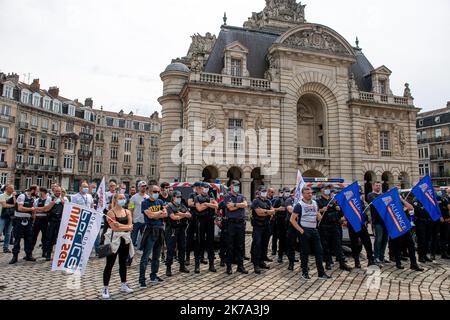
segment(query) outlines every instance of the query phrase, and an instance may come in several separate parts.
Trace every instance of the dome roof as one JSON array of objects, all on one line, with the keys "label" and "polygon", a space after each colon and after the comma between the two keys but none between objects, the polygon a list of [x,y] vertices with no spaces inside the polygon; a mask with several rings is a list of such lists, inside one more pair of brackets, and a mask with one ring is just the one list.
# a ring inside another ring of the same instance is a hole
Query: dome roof
[{"label": "dome roof", "polygon": [[189,73],[190,71],[190,70],[185,64],[177,62],[171,64],[166,67],[165,72],[176,71],[180,72],[184,72]]}]

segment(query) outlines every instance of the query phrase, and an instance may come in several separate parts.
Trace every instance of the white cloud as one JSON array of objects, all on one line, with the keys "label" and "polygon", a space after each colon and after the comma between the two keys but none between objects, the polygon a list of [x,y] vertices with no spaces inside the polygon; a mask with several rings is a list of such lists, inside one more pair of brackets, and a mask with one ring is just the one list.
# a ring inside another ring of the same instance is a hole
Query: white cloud
[{"label": "white cloud", "polygon": [[[160,108],[157,99],[162,94],[162,84],[158,76],[172,59],[186,54],[192,34],[210,32],[217,35],[220,30],[223,13],[227,12],[229,25],[241,26],[252,13],[261,11],[265,5],[263,0],[242,1],[180,0],[153,1],[85,0],[0,0],[0,36],[3,48],[0,52],[0,67],[3,72],[31,73],[32,77],[39,77],[44,88],[58,84],[63,95],[73,99],[78,98],[93,97],[96,105],[115,110],[132,110],[147,115]],[[404,82],[410,82],[416,105],[426,110],[443,106],[449,99],[450,45],[448,41],[450,2],[446,0],[433,0],[428,5],[418,0],[337,1],[333,0],[310,0],[302,2],[307,4],[306,17],[308,21],[324,24],[339,32],[352,43],[358,35],[363,51],[375,67],[385,64],[393,71],[392,82],[394,93],[402,95]]]}]

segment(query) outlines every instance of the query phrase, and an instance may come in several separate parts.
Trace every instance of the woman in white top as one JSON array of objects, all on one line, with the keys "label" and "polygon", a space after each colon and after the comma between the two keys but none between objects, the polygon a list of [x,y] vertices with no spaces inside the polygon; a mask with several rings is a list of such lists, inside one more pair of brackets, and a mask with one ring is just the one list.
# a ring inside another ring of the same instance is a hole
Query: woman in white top
[{"label": "woman in white top", "polygon": [[134,249],[132,245],[131,232],[133,228],[132,221],[132,216],[130,211],[123,208],[126,204],[126,198],[124,194],[117,193],[112,197],[111,209],[107,214],[110,227],[105,235],[105,244],[111,244],[111,247],[113,254],[107,257],[103,277],[104,287],[102,291],[102,295],[103,299],[109,299],[109,284],[112,270],[116,260],[117,256],[119,256],[119,271],[122,285],[120,291],[124,293],[131,293],[134,291],[129,288],[126,281],[127,271],[127,267],[126,262],[129,254],[132,258],[134,254]]}]

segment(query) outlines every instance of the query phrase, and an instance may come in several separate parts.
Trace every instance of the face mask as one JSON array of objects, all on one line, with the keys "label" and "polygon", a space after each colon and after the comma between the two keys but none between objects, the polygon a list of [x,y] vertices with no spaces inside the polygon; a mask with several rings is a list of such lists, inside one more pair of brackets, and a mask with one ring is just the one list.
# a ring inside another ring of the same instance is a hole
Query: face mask
[{"label": "face mask", "polygon": [[93,190],[92,188],[92,193],[96,193],[97,191],[97,189],[95,187]]},{"label": "face mask", "polygon": [[238,186],[234,186],[236,187],[233,187],[233,191],[236,193],[238,193],[240,189]]},{"label": "face mask", "polygon": [[55,202],[56,204],[60,204],[61,202],[60,198],[57,198]]},{"label": "face mask", "polygon": [[181,198],[177,198],[175,201],[176,204],[179,205],[181,204],[182,199]]},{"label": "face mask", "polygon": [[437,195],[440,197],[442,197],[442,193],[443,194],[440,190],[438,193],[437,191]]},{"label": "face mask", "polygon": [[284,198],[286,198],[290,197],[290,193],[284,193]]},{"label": "face mask", "polygon": [[261,193],[261,197],[264,198],[268,197],[267,196],[267,192],[263,192],[265,193]]},{"label": "face mask", "polygon": [[152,193],[152,197],[155,201],[156,200],[159,198],[159,193],[154,193],[153,195]]},{"label": "face mask", "polygon": [[119,206],[124,207],[126,204],[126,200],[124,199],[120,200],[119,199],[118,204]]},{"label": "face mask", "polygon": [[209,188],[203,188],[203,192],[206,193],[210,192],[209,191]]},{"label": "face mask", "polygon": [[89,192],[89,188],[84,188],[83,187],[82,192],[86,194],[87,193]]},{"label": "face mask", "polygon": [[328,196],[331,194],[331,191],[329,190],[325,190],[324,193],[327,197]]}]

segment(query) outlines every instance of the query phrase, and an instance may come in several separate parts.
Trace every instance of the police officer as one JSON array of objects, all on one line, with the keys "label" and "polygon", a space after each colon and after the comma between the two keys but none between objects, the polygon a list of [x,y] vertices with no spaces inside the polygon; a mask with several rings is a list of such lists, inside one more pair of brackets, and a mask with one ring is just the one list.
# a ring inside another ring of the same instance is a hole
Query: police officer
[{"label": "police officer", "polygon": [[176,247],[178,251],[178,260],[180,267],[179,271],[183,273],[189,273],[185,265],[186,234],[187,220],[191,218],[191,215],[188,209],[182,202],[182,195],[180,191],[174,191],[172,195],[172,202],[169,203],[166,208],[169,220],[168,219],[167,238],[167,255],[166,268],[167,266],[166,275],[170,278],[172,275],[171,265],[172,266]]},{"label": "police officer", "polygon": [[[385,258],[385,254],[388,243],[389,238],[387,229],[384,222],[375,206],[371,205],[370,209],[372,216],[372,224],[374,229],[375,235],[374,253],[375,257],[375,261],[379,266],[383,266],[383,263],[390,263],[390,261]],[[370,204],[377,198],[382,195],[382,184],[379,182],[375,182],[373,185],[373,192],[368,195],[367,200]]]},{"label": "police officer", "polygon": [[286,249],[289,262],[288,270],[293,272],[295,262],[299,262],[299,260],[295,259],[295,254],[298,242],[299,242],[299,235],[298,231],[294,228],[290,222],[290,218],[292,214],[294,209],[295,193],[295,189],[292,189],[291,192],[290,197],[286,200],[285,204],[287,209],[286,220],[285,224],[287,232],[286,239]]},{"label": "police officer", "polygon": [[326,265],[326,270],[331,270],[333,262],[332,256],[332,252],[335,252],[336,258],[339,263],[341,270],[347,271],[351,271],[351,268],[345,263],[341,239],[341,234],[339,230],[340,226],[340,222],[343,216],[341,209],[334,199],[331,198],[331,186],[327,185],[324,185],[321,190],[321,196],[317,201],[319,211],[323,217],[319,225],[319,232],[324,254],[324,258]]},{"label": "police officer", "polygon": [[[406,245],[411,265],[410,268],[415,271],[419,271],[420,272],[425,270],[420,267],[417,263],[415,248],[415,244],[413,239],[411,230],[401,236],[390,240],[394,257],[396,264],[397,269],[403,270],[404,268],[401,263],[402,259],[402,247]],[[410,218],[410,213],[414,211],[414,207],[403,199],[401,199],[404,206],[404,210],[409,220]]]},{"label": "police officer", "polygon": [[313,194],[312,189],[306,186],[302,191],[303,199],[294,207],[294,211],[291,216],[290,221],[294,228],[300,233],[302,278],[305,280],[310,280],[308,262],[309,258],[310,248],[313,247],[315,256],[317,271],[318,269],[318,277],[323,280],[326,280],[331,278],[325,271],[323,265],[323,251],[320,239],[320,235],[317,229],[317,223],[322,220],[323,216],[320,212],[316,201],[312,200]]},{"label": "police officer", "polygon": [[228,220],[226,216],[225,218],[225,205],[223,199],[219,204],[217,212],[217,216],[215,222],[215,223],[220,229],[220,237],[219,244],[220,248],[219,251],[220,263],[220,267],[225,267],[226,265],[227,240],[228,236]]},{"label": "police officer", "polygon": [[248,272],[244,267],[245,226],[245,211],[248,207],[248,203],[243,195],[239,193],[240,189],[240,181],[232,181],[230,187],[230,192],[223,198],[224,210],[224,217],[226,218],[228,227],[227,234],[227,249],[226,254],[227,274],[231,275],[233,273],[232,268],[233,256],[236,255],[237,265],[238,265],[237,272],[248,274]]},{"label": "police officer", "polygon": [[[280,190],[279,197],[275,199],[273,205],[275,212],[274,219],[273,217],[274,224],[272,244],[277,238],[278,242],[278,263],[283,263],[283,257],[286,253],[287,227],[286,223],[287,213],[287,207],[286,202],[290,197],[290,188],[284,188]],[[276,245],[275,250],[276,252]]]},{"label": "police officer", "polygon": [[450,257],[447,252],[448,248],[448,223],[450,219],[449,209],[450,207],[448,199],[440,189],[437,193],[437,198],[442,216],[442,217],[438,223],[439,229],[440,248],[441,258],[444,259],[450,259]]},{"label": "police officer", "polygon": [[415,198],[414,199],[412,204],[414,208],[417,240],[418,254],[419,258],[419,262],[424,263],[433,261],[428,256],[429,252],[429,243],[431,239],[432,223],[430,216],[421,203]]},{"label": "police officer", "polygon": [[[270,240],[272,237],[272,251],[275,251],[275,255],[277,250],[276,251],[277,242],[278,240],[276,235],[274,235],[274,217],[273,215],[269,221],[269,233],[267,234],[263,240],[263,252],[262,261],[267,262],[273,262],[273,261],[268,255],[268,249]],[[270,202],[271,205],[273,209],[273,206],[274,202],[277,197],[275,193],[275,189],[270,187],[267,191],[267,198]]]},{"label": "police officer", "polygon": [[33,228],[32,230],[32,218],[36,210],[34,207],[34,201],[38,191],[38,187],[34,185],[30,187],[27,191],[19,196],[16,201],[17,209],[15,213],[13,226],[14,238],[13,257],[9,264],[13,264],[17,263],[20,250],[20,244],[22,237],[24,240],[24,245],[26,256],[24,260],[33,262],[37,260],[32,255]]},{"label": "police officer", "polygon": [[214,222],[216,210],[218,209],[218,205],[217,201],[210,197],[209,192],[210,187],[208,183],[202,183],[201,193],[195,197],[195,201],[197,220],[197,238],[195,242],[195,273],[200,273],[200,262],[203,252],[206,251],[208,255],[209,265],[209,271],[212,272],[218,272],[217,271],[214,265]]},{"label": "police officer", "polygon": [[41,239],[42,247],[42,257],[46,258],[45,245],[47,241],[47,232],[49,220],[48,219],[48,214],[52,208],[55,203],[49,195],[47,189],[43,187],[39,188],[40,197],[36,199],[34,203],[34,207],[36,208],[35,213],[33,225],[33,232],[32,251],[34,249],[40,232],[42,235]]},{"label": "police officer", "polygon": [[268,191],[265,186],[261,186],[259,190],[259,194],[252,204],[252,224],[253,228],[252,239],[252,248],[251,250],[252,260],[254,267],[255,274],[261,274],[261,269],[269,269],[271,268],[264,263],[264,255],[267,251],[267,243],[264,241],[269,237],[270,231],[270,218],[275,215],[275,212],[268,197]]},{"label": "police officer", "polygon": [[44,245],[44,249],[46,261],[51,261],[51,255],[53,247],[56,243],[59,230],[60,226],[65,202],[68,199],[64,199],[61,194],[61,187],[55,187],[53,192],[52,201],[54,204],[51,209],[48,216],[48,220],[47,239],[46,243]]},{"label": "police officer", "polygon": [[185,263],[188,267],[190,264],[190,255],[193,250],[194,252],[195,244],[195,240],[197,228],[197,213],[195,204],[195,200],[196,196],[200,194],[200,190],[203,182],[195,182],[193,185],[193,193],[191,193],[188,199],[187,204],[192,216],[188,224],[187,230],[186,257],[186,261]]}]

